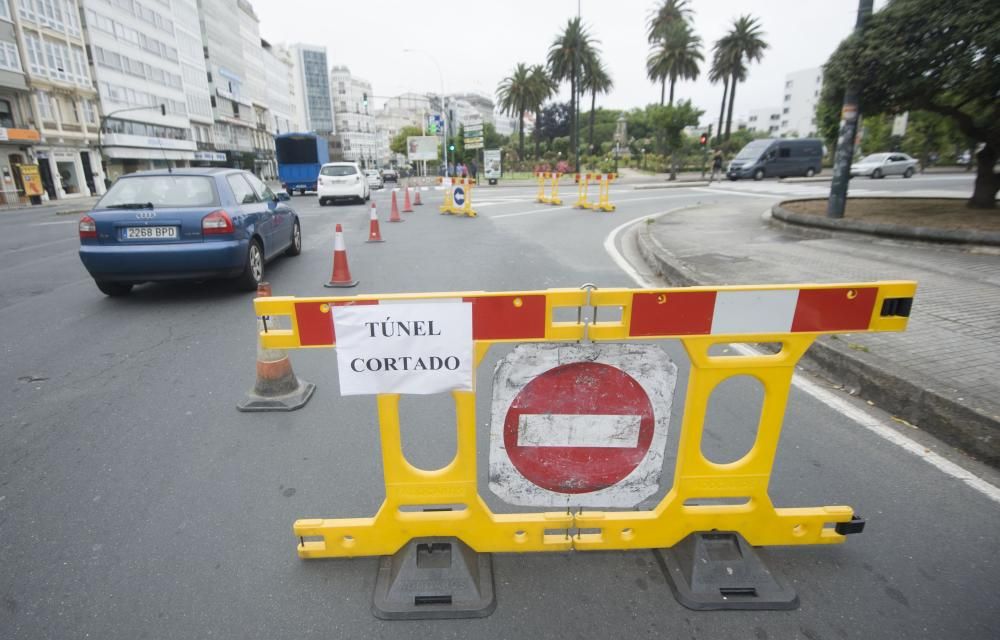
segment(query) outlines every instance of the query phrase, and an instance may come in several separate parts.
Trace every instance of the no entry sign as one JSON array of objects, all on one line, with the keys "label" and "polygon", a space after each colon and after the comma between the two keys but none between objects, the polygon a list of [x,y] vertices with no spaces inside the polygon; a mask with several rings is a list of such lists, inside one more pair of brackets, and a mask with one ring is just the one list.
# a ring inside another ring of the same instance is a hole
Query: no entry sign
[{"label": "no entry sign", "polygon": [[628,344],[581,345],[527,344],[519,346],[498,365],[494,378],[491,436],[490,489],[510,504],[534,506],[602,506],[631,507],[658,490],[677,368],[660,348],[648,345]]}]

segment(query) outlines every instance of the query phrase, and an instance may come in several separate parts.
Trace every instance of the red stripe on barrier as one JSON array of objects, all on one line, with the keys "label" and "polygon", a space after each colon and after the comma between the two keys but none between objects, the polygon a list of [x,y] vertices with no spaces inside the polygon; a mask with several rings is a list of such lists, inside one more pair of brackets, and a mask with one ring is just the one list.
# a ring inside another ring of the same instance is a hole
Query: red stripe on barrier
[{"label": "red stripe on barrier", "polygon": [[546,321],[546,295],[494,296],[476,298],[465,298],[464,301],[473,303],[473,340],[492,340],[541,338],[545,337]]},{"label": "red stripe on barrier", "polygon": [[716,295],[715,291],[693,291],[695,292],[647,293],[633,293],[629,335],[633,337],[671,335],[690,335],[709,334],[711,331]]},{"label": "red stripe on barrier", "polygon": [[314,302],[310,303],[299,302],[294,304],[300,345],[305,346],[330,345],[334,343],[332,316],[328,311],[324,313],[320,309],[321,303]]},{"label": "red stripe on barrier", "polygon": [[869,328],[873,306],[877,298],[878,289],[869,287],[856,289],[848,288],[800,290],[791,331],[796,332],[865,330]]}]

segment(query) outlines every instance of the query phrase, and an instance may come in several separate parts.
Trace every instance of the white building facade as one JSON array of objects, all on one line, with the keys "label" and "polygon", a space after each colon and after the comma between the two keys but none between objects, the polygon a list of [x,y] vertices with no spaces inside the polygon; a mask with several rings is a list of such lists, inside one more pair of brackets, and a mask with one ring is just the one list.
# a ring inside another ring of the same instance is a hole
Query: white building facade
[{"label": "white building facade", "polygon": [[775,137],[780,136],[780,125],[782,117],[782,107],[764,107],[766,108],[751,109],[748,116],[746,128],[750,133],[765,134]]},{"label": "white building facade", "polygon": [[11,10],[9,0],[0,0],[0,130],[5,131],[0,140],[0,204],[8,206],[28,203],[31,195],[25,191],[21,170],[23,166],[36,164],[33,146],[41,140],[32,111],[32,99],[21,58],[18,33]]},{"label": "white building facade", "polygon": [[814,137],[817,132],[815,113],[822,88],[822,68],[818,67],[800,70],[786,75],[779,134],[784,137]]},{"label": "white building facade", "polygon": [[330,72],[330,87],[334,120],[339,146],[343,159],[360,163],[365,167],[377,166],[376,128],[373,113],[373,92],[370,82],[352,75],[347,66],[333,66]]},{"label": "white building facade", "polygon": [[108,180],[113,181],[120,175],[142,170],[189,165],[195,158],[196,145],[192,136],[177,38],[178,28],[170,11],[161,5],[153,9],[137,3],[111,3],[101,0],[83,0],[85,30],[93,64],[92,70],[98,89],[101,118],[101,143]]}]

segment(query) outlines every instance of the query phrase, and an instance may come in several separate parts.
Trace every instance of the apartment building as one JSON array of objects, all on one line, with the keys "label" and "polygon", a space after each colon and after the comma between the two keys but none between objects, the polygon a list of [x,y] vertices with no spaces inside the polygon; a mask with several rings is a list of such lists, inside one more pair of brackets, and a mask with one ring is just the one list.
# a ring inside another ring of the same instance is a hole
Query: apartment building
[{"label": "apartment building", "polygon": [[329,71],[326,48],[303,44],[295,44],[290,47],[293,66],[293,75],[296,104],[297,120],[304,130],[330,136],[335,132],[329,83]]},{"label": "apartment building", "polygon": [[337,142],[343,159],[358,162],[365,167],[376,166],[377,158],[376,129],[372,101],[373,92],[370,82],[352,75],[347,66],[333,66],[330,72],[330,86]]},{"label": "apartment building", "polygon": [[779,133],[784,137],[815,137],[817,130],[815,112],[822,88],[822,67],[817,67],[797,71],[786,75]]},{"label": "apartment building", "polygon": [[21,59],[21,49],[19,45],[18,31],[11,11],[10,0],[0,0],[0,192],[0,204],[7,205],[19,204],[27,202],[21,171],[22,165],[35,165],[34,145],[40,141],[40,134],[34,123],[31,107],[31,96]]},{"label": "apartment building", "polygon": [[749,111],[746,128],[751,133],[761,133],[776,137],[779,135],[782,116],[782,107],[766,107],[764,108],[753,109]]},{"label": "apartment building", "polygon": [[[124,0],[82,0],[85,41],[89,47],[93,65],[91,70],[98,89],[101,129],[100,142],[106,176],[109,182],[124,174],[142,170],[189,165],[195,158],[196,144],[192,137],[178,35],[184,28],[175,21],[175,13],[162,5],[141,3]],[[174,0],[183,5],[186,0]]]},{"label": "apartment building", "polygon": [[79,5],[76,0],[18,0],[16,14],[4,1],[2,12],[10,16],[30,93],[19,97],[23,100],[17,110],[30,128],[38,131],[39,138],[33,149],[44,191],[43,198],[52,199],[72,198],[105,193],[104,174],[98,150],[99,121],[96,91],[87,59]]}]

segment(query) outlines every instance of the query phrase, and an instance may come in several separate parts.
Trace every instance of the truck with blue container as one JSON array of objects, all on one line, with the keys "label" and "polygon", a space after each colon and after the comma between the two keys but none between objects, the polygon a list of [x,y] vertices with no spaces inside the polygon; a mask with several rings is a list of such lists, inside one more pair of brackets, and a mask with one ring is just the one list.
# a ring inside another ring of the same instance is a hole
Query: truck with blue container
[{"label": "truck with blue container", "polygon": [[275,150],[278,169],[278,175],[283,187],[290,196],[296,191],[303,195],[307,191],[315,191],[317,187],[317,179],[322,165],[330,161],[327,138],[311,133],[288,133],[275,136]]}]

